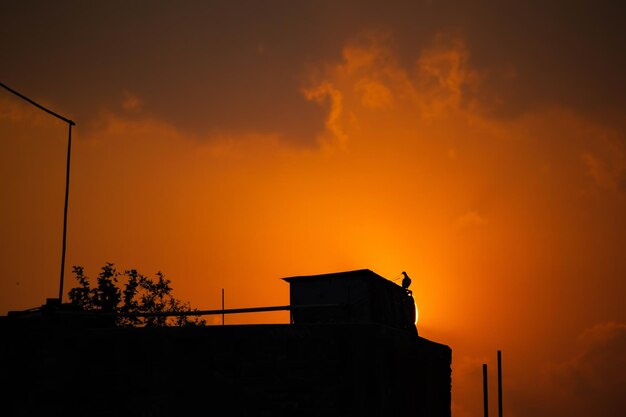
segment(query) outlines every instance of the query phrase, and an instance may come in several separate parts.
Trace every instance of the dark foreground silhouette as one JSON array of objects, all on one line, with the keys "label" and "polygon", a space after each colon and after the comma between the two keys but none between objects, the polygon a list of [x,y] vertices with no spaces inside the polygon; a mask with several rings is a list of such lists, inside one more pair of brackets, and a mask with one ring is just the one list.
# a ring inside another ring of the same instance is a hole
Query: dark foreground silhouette
[{"label": "dark foreground silhouette", "polygon": [[2,392],[3,415],[116,416],[184,416],[191,415],[250,416],[450,416],[451,351],[449,347],[419,337],[411,318],[412,297],[401,287],[368,270],[360,270],[289,279],[291,306],[316,305],[320,308],[292,309],[292,324],[129,328],[110,326],[96,317],[64,311],[63,305],[44,306],[36,311],[14,312],[0,319],[4,342],[0,348],[3,384],[7,387]]}]

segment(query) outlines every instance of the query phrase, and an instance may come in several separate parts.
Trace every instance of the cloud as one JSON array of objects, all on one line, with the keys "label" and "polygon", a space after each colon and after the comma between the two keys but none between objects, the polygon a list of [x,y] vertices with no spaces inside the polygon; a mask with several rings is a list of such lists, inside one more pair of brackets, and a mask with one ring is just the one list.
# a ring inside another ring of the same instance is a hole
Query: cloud
[{"label": "cloud", "polygon": [[342,50],[341,60],[321,63],[310,75],[310,86],[302,90],[308,100],[320,103],[330,102],[325,125],[328,134],[338,143],[347,146],[351,136],[368,123],[368,119],[376,117],[391,123],[397,118],[404,124],[409,116],[418,123],[423,120],[449,116],[453,112],[476,112],[481,104],[469,93],[478,90],[480,85],[478,72],[470,68],[468,60],[469,52],[463,40],[448,33],[438,33],[409,65],[405,65],[398,59],[395,39],[388,32],[363,32],[346,43]]},{"label": "cloud", "polygon": [[137,95],[127,92],[124,94],[124,98],[122,102],[122,107],[125,111],[132,112],[136,112],[142,109],[142,102]]},{"label": "cloud", "polygon": [[626,323],[608,322],[585,329],[572,346],[573,353],[562,352],[568,358],[563,362],[554,364],[548,368],[545,374],[534,381],[535,386],[526,387],[526,393],[520,398],[515,394],[514,406],[516,415],[528,415],[532,413],[537,416],[566,415],[572,417],[582,417],[594,415],[606,417],[621,417],[626,406],[623,390],[626,385]]},{"label": "cloud", "polygon": [[[29,104],[1,88],[0,94],[4,97],[0,97],[0,120],[6,122],[12,123],[29,124],[38,126],[45,125],[50,125],[54,118],[54,116],[49,115]],[[47,107],[46,103],[41,105],[43,105]]]},{"label": "cloud", "polygon": [[582,377],[586,384],[598,384],[602,386],[625,387],[626,375],[623,371],[626,366],[626,323],[607,322],[585,330],[581,335],[579,342],[581,350],[576,360],[574,367],[583,370]]},{"label": "cloud", "polygon": [[597,140],[593,142],[594,149],[582,153],[581,157],[589,175],[594,182],[599,188],[616,191],[626,191],[626,153],[624,149],[623,141],[613,135],[609,137],[605,134]]},{"label": "cloud", "polygon": [[326,119],[325,126],[331,134],[331,141],[325,143],[332,145],[333,142],[340,147],[345,147],[347,136],[342,127],[340,121],[343,111],[343,104],[342,106],[343,97],[342,93],[329,82],[324,82],[312,88],[304,89],[303,93],[307,99],[321,103],[326,100],[330,101],[330,109]]},{"label": "cloud", "polygon": [[392,96],[390,90],[384,84],[372,79],[362,78],[355,86],[355,91],[360,94],[362,98],[361,101],[363,106],[373,109],[380,108],[386,108],[390,106],[392,102]]},{"label": "cloud", "polygon": [[571,415],[599,415],[609,417],[623,415],[623,411],[626,407],[626,400],[623,395],[623,390],[626,384],[626,323],[604,323],[585,330],[580,336],[578,343],[578,353],[574,359],[560,368],[555,369],[553,379],[555,386],[560,387],[563,403],[563,407],[567,408]]},{"label": "cloud", "polygon": [[457,218],[456,225],[460,228],[465,228],[475,226],[479,226],[487,223],[489,221],[478,213],[476,211],[470,210]]},{"label": "cloud", "polygon": [[439,33],[431,46],[422,51],[417,61],[418,77],[417,81],[420,93],[431,97],[423,104],[423,111],[429,115],[434,115],[449,109],[459,109],[469,97],[467,91],[477,91],[479,77],[477,71],[470,69],[468,64],[469,58],[469,53],[464,41],[448,34]]},{"label": "cloud", "polygon": [[[113,1],[95,5],[68,1],[55,3],[39,2],[36,8],[18,3],[4,9],[0,21],[0,50],[12,58],[3,65],[3,81],[36,97],[54,101],[59,109],[87,127],[100,110],[118,107],[120,94],[129,89],[142,100],[144,112],[194,134],[209,138],[213,132],[246,133],[253,131],[281,135],[297,145],[312,145],[325,125],[326,108],[314,105],[300,94],[307,66],[339,57],[347,40],[366,32],[378,31],[395,37],[397,59],[408,72],[421,54],[421,70],[431,73],[433,86],[452,92],[439,105],[455,105],[461,96],[468,100],[492,97],[492,114],[501,117],[516,116],[545,105],[561,105],[581,110],[623,126],[625,58],[619,52],[625,36],[619,4],[572,2],[566,13],[558,6],[547,7],[541,2],[493,2],[459,1],[454,3],[401,0],[363,2],[350,0],[339,2],[272,2],[272,7],[254,2],[188,2],[182,7],[165,2],[147,4]],[[423,55],[424,49],[438,33],[454,33],[473,54],[437,53]],[[384,83],[360,83],[365,105],[387,104],[390,88]],[[465,91],[469,74],[458,70],[468,62],[478,73],[491,75],[481,81],[481,94]],[[349,65],[370,65],[371,54],[348,56]],[[365,49],[350,49],[351,53],[364,53]]]}]

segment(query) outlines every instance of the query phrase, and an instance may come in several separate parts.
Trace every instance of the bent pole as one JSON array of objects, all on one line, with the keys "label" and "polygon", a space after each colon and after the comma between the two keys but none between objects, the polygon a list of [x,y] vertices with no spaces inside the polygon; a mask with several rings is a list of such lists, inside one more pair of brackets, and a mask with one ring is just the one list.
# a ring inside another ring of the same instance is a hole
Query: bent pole
[{"label": "bent pole", "polygon": [[65,197],[64,204],[63,234],[62,239],[61,269],[60,274],[59,300],[62,302],[64,278],[66,247],[67,227],[68,200],[69,196],[70,161],[71,153],[71,139],[72,127],[76,123],[70,119],[66,118],[51,110],[41,105],[29,98],[4,84],[0,82],[0,86],[13,94],[26,101],[43,111],[63,121],[68,124],[69,131],[68,134],[68,145],[66,165]]},{"label": "bent pole", "polygon": [[67,123],[71,125],[75,125],[75,122],[69,119],[64,117],[53,111],[37,103],[29,98],[14,90],[4,84],[0,82],[0,86],[1,86],[10,92],[28,102],[42,110]]}]

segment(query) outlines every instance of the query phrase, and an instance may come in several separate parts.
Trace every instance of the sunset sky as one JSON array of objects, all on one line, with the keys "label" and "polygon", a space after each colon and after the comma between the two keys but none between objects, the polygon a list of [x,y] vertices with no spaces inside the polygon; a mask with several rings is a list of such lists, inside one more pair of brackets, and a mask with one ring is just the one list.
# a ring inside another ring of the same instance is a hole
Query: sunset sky
[{"label": "sunset sky", "polygon": [[[496,415],[496,351],[503,350],[505,416],[621,416],[626,406],[626,149],[626,8],[618,2],[408,1],[7,1],[0,2],[0,81],[74,121],[65,289],[73,287],[72,265],[82,265],[93,280],[106,261],[151,276],[161,270],[172,282],[175,296],[202,310],[220,308],[223,287],[228,308],[282,305],[289,303],[289,286],[279,278],[367,268],[391,280],[408,272],[419,312],[419,335],[452,347],[452,416],[482,416],[482,363],[489,364],[492,414]],[[35,307],[58,295],[68,126],[0,88],[0,313]],[[227,317],[227,323],[287,322],[284,313]]]}]

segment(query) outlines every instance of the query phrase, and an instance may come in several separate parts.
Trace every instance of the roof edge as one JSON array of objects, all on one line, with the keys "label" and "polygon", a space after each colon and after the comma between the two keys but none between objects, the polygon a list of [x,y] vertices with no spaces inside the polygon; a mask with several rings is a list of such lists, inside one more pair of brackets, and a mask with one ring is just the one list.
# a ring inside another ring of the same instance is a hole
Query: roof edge
[{"label": "roof edge", "polygon": [[392,281],[380,275],[369,269],[365,268],[366,269],[360,269],[320,274],[309,275],[305,275],[293,276],[281,278],[283,280],[290,283],[294,281],[305,280],[313,280],[318,279],[339,277],[343,277],[347,278],[351,276],[364,277],[369,277],[375,279],[380,279],[385,281],[392,282]]}]

